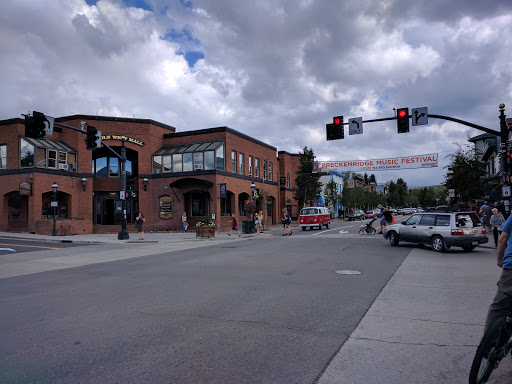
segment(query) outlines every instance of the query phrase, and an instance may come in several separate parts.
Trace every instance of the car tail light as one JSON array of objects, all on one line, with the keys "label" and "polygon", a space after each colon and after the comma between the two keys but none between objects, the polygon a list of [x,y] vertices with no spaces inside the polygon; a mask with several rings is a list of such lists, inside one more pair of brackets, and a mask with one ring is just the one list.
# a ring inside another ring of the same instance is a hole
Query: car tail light
[{"label": "car tail light", "polygon": [[486,233],[486,231],[483,227],[482,231],[482,235],[485,235]]},{"label": "car tail light", "polygon": [[452,229],[451,231],[451,235],[456,236],[460,236],[464,235],[464,231],[461,229]]}]

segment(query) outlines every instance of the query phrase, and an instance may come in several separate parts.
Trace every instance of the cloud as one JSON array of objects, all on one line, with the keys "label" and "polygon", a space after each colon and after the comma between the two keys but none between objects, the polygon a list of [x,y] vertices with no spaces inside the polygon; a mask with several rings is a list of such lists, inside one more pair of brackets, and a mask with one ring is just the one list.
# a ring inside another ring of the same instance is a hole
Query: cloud
[{"label": "cloud", "polygon": [[[344,140],[332,142],[325,141],[325,124],[331,122],[333,116],[362,117],[366,120],[393,116],[393,108],[428,107],[430,113],[454,117],[498,130],[498,103],[510,104],[512,93],[512,2],[495,0],[492,6],[476,0],[413,2],[402,0],[355,0],[336,3],[286,0],[261,0],[256,2],[155,0],[52,0],[41,2],[6,0],[2,6],[3,22],[0,26],[0,79],[3,91],[0,118],[7,119],[32,110],[41,110],[56,116],[80,113],[150,118],[176,127],[182,131],[225,125],[290,152],[296,152],[308,145],[321,160],[345,160],[439,153],[440,160],[467,140],[469,127],[431,118],[428,126],[412,127],[410,133],[397,135],[395,121],[364,124],[364,135],[346,136]],[[443,162],[438,169],[378,173],[378,182],[403,177],[409,185],[435,185],[444,180]],[[469,134],[476,135],[478,131],[470,129]]]}]

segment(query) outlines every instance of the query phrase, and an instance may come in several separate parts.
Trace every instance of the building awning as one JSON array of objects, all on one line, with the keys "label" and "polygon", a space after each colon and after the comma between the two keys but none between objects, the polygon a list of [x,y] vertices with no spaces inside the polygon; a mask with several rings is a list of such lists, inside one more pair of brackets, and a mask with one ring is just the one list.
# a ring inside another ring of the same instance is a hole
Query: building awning
[{"label": "building awning", "polygon": [[24,140],[37,147],[50,149],[71,152],[78,152],[63,142],[44,139],[37,139],[25,137],[23,137]]},{"label": "building awning", "polygon": [[206,187],[209,188],[213,187],[213,183],[209,181],[204,179],[192,178],[181,178],[171,183],[170,186],[172,188],[181,188],[186,186],[195,185],[201,185]]}]

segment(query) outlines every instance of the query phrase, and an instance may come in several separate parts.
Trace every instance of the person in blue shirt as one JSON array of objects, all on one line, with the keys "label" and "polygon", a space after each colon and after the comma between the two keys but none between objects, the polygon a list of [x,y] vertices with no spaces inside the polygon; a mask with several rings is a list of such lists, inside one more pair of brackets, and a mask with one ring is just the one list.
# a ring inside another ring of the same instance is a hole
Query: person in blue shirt
[{"label": "person in blue shirt", "polygon": [[496,294],[492,304],[490,305],[486,320],[484,333],[497,319],[506,317],[508,312],[512,310],[512,236],[509,235],[512,233],[512,215],[506,221],[502,228],[502,232],[498,240],[497,253],[497,265],[503,269],[499,280]]}]

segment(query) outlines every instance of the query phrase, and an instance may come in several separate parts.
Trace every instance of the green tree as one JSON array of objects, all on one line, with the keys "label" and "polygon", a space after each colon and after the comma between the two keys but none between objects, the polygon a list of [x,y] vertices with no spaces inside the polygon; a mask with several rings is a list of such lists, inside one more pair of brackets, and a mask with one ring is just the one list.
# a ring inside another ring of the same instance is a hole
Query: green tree
[{"label": "green tree", "polygon": [[446,179],[444,185],[449,189],[456,189],[460,197],[459,202],[464,203],[471,204],[473,200],[482,197],[485,191],[485,184],[489,181],[485,177],[485,164],[480,160],[478,151],[475,148],[465,149],[460,146],[454,154],[449,155],[451,163],[446,167],[452,171],[450,175],[446,174]]},{"label": "green tree", "polygon": [[376,183],[376,178],[374,174],[371,174],[369,178],[369,182],[373,182]]},{"label": "green tree", "polygon": [[341,200],[341,194],[338,193],[337,188],[336,182],[334,180],[330,180],[329,182],[325,184],[324,191],[325,201],[326,205],[331,213],[334,215],[334,210],[337,202]]},{"label": "green tree", "polygon": [[315,156],[314,157],[313,149],[309,149],[305,146],[302,152],[299,152],[300,158],[299,157],[300,165],[299,169],[297,172],[295,182],[297,186],[294,197],[298,202],[299,207],[304,207],[308,203],[314,202],[316,197],[320,194],[322,185],[319,180],[321,173],[313,173],[314,160]]}]

